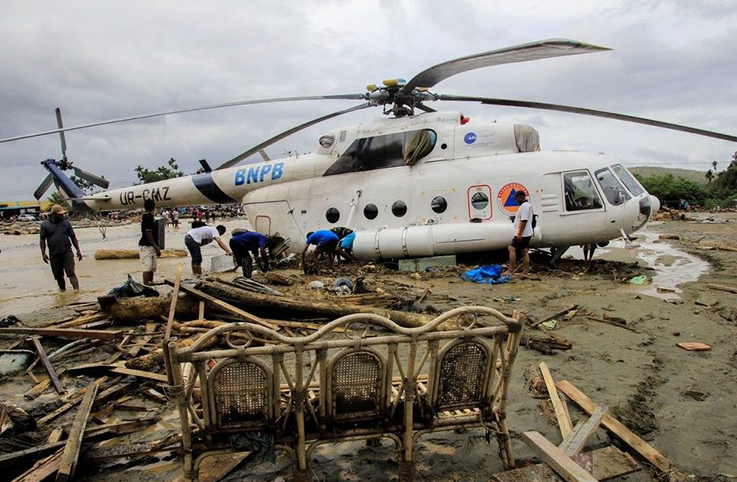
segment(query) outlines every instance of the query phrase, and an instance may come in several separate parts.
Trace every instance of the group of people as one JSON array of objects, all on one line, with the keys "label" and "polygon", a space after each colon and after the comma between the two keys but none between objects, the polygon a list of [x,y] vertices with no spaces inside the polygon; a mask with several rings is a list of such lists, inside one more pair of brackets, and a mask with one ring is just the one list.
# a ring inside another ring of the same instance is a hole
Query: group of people
[{"label": "group of people", "polygon": [[[308,233],[305,246],[302,253],[302,262],[303,270],[305,274],[311,273],[320,274],[319,264],[321,258],[327,258],[331,271],[335,271],[335,257],[343,258],[348,261],[355,260],[353,253],[353,243],[357,234],[352,230],[345,227],[337,227],[330,230],[320,230]],[[308,263],[307,253],[311,246],[314,246]]]},{"label": "group of people", "polygon": [[[269,257],[266,250],[270,243],[270,237],[257,232],[242,231],[232,235],[227,246],[221,239],[227,230],[222,224],[212,228],[197,218],[192,227],[186,234],[184,240],[190,255],[193,275],[202,275],[202,247],[215,241],[226,254],[233,256],[235,265],[241,268],[244,276],[250,277],[253,270],[253,256],[257,261],[260,269],[264,272],[269,271]],[[42,223],[40,230],[40,245],[43,261],[51,266],[53,276],[62,292],[66,289],[65,274],[74,289],[79,289],[72,247],[76,249],[77,259],[81,261],[82,255],[74,230],[65,216],[66,211],[59,205],[54,205],[48,220]],[[354,261],[353,246],[356,235],[354,231],[344,226],[327,230],[320,230],[308,233],[301,257],[304,273],[320,274],[320,260],[325,258],[334,272],[336,258]],[[523,268],[522,275],[528,275],[530,262],[528,249],[533,233],[534,215],[532,207],[523,191],[517,191],[516,200],[519,206],[514,219],[514,235],[509,247],[509,264],[503,275],[511,275],[515,269],[519,252],[522,259]],[[139,256],[143,269],[143,282],[148,285],[152,284],[157,265],[157,258],[161,256],[161,250],[157,243],[159,238],[158,227],[154,216],[156,207],[154,200],[148,199],[144,202],[144,213],[141,219],[141,236],[139,240]],[[178,220],[175,209],[168,213],[168,218]],[[314,248],[308,258],[310,247]]]}]

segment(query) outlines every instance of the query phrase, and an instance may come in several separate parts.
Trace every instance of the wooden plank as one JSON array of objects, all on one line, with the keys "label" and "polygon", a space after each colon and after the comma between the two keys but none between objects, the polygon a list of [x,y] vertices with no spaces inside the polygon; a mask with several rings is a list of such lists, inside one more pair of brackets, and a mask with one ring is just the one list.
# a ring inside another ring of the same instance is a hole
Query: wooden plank
[{"label": "wooden plank", "polygon": [[704,343],[698,342],[680,342],[675,345],[687,351],[709,351],[713,348],[709,345]]},{"label": "wooden plank", "polygon": [[[216,298],[196,289],[188,287],[189,286],[180,285],[180,290],[200,300],[205,301],[214,305],[225,311],[238,316],[245,320],[271,329],[276,331],[276,327],[262,319],[230,304]],[[174,283],[167,279],[166,278],[165,283],[173,286]]]},{"label": "wooden plank", "polygon": [[168,315],[164,337],[164,341],[166,344],[170,340],[172,325],[175,317],[176,309],[183,271],[183,264],[178,262],[177,270],[173,287],[173,291],[171,297],[170,309]]},{"label": "wooden plank", "polygon": [[571,431],[573,427],[571,419],[564,401],[561,400],[559,396],[553,379],[549,369],[545,362],[541,362],[539,366],[543,376],[544,381],[551,399],[562,437],[566,438]]},{"label": "wooden plank", "polygon": [[47,355],[37,336],[32,336],[31,340],[35,349],[44,368],[48,374],[50,382],[58,394],[63,394],[65,391],[55,371],[53,366],[49,360]]},{"label": "wooden plank", "polygon": [[539,432],[529,431],[522,434],[523,441],[536,452],[539,457],[567,482],[599,482],[594,477],[577,464],[557,447],[546,439]]},{"label": "wooden plank", "polygon": [[[602,425],[624,442],[653,465],[662,471],[668,471],[671,467],[671,462],[664,456],[609,414],[606,414],[602,420]],[[597,406],[593,401],[569,382],[565,380],[556,384],[559,389],[570,399],[590,415],[596,410]]]},{"label": "wooden plank", "polygon": [[[84,436],[85,441],[111,435],[121,435],[138,431],[156,422],[160,418],[156,417],[152,417],[131,421],[114,423],[91,428],[86,430]],[[0,455],[0,464],[27,457],[40,456],[61,448],[66,445],[66,441],[58,441],[49,443],[28,449]]]},{"label": "wooden plank", "polygon": [[717,290],[733,293],[737,294],[737,287],[728,286],[724,285],[716,284],[708,284],[707,286],[712,289]]},{"label": "wooden plank", "polygon": [[56,482],[66,482],[72,478],[76,469],[82,442],[87,421],[97,394],[98,386],[97,382],[93,382],[88,386],[83,400],[78,410],[67,441],[56,478]]},{"label": "wooden plank", "polygon": [[[51,383],[51,379],[47,378],[34,386],[23,394],[24,398],[30,400],[34,399],[43,393],[46,389]],[[62,368],[56,373],[59,375],[63,374],[66,370]]]},{"label": "wooden plank", "polygon": [[123,333],[117,330],[92,330],[70,329],[41,328],[8,327],[10,328],[0,328],[0,335],[9,334],[19,334],[45,336],[63,338],[81,338],[104,339],[110,340],[122,337]]},{"label": "wooden plank", "polygon": [[582,451],[588,438],[594,433],[599,426],[604,415],[608,412],[608,408],[599,406],[594,412],[588,420],[577,425],[558,447],[568,456],[573,457]]},{"label": "wooden plank", "polygon": [[63,451],[59,450],[58,452],[37,462],[25,472],[14,479],[12,482],[40,482],[42,481],[57,471],[61,463]]},{"label": "wooden plank", "polygon": [[[628,455],[613,446],[607,447],[578,455],[573,460],[584,459],[587,467],[591,467],[591,472],[594,478],[600,481],[605,481],[623,476],[640,470],[640,466]],[[535,464],[521,468],[493,474],[490,482],[529,482],[533,481],[546,482],[564,482],[547,464]]]},{"label": "wooden plank", "polygon": [[155,381],[161,383],[167,383],[167,376],[163,374],[159,374],[140,370],[128,369],[129,368],[114,366],[110,371],[113,373],[130,376],[134,376],[140,378]]}]

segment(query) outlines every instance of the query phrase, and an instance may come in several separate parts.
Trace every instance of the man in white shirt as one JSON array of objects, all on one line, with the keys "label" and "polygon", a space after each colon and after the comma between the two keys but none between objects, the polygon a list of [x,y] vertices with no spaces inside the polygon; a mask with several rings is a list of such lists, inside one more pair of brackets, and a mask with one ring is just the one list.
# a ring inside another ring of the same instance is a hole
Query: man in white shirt
[{"label": "man in white shirt", "polygon": [[228,255],[232,255],[232,252],[220,238],[227,230],[224,226],[220,225],[215,228],[208,226],[203,226],[191,229],[185,236],[185,244],[189,251],[192,258],[191,263],[193,274],[198,275],[202,274],[202,267],[201,269],[202,260],[201,247],[215,240],[218,244]]},{"label": "man in white shirt", "polygon": [[525,191],[520,190],[515,193],[515,198],[519,206],[514,219],[514,229],[515,234],[511,243],[508,248],[509,254],[509,261],[508,268],[502,274],[502,276],[511,276],[514,271],[517,258],[517,250],[521,251],[523,259],[523,276],[528,275],[530,262],[528,250],[529,244],[533,234],[533,226],[534,212],[531,204],[526,199]]}]

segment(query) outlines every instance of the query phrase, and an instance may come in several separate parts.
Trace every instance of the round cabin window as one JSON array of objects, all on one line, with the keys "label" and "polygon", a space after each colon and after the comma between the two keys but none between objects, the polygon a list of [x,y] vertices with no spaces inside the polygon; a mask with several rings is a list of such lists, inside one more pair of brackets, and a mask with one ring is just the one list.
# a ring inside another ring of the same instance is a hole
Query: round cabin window
[{"label": "round cabin window", "polygon": [[364,215],[367,219],[371,220],[375,219],[378,215],[378,209],[376,205],[374,204],[369,204],[365,206],[364,211]]},{"label": "round cabin window", "polygon": [[326,218],[328,222],[332,223],[336,223],[340,218],[340,214],[337,208],[332,207],[327,210],[326,214]]},{"label": "round cabin window", "polygon": [[438,197],[433,198],[431,202],[431,207],[434,212],[439,214],[445,212],[447,208],[447,202],[445,198],[441,196],[436,196]]},{"label": "round cabin window", "polygon": [[405,203],[402,201],[396,201],[392,206],[392,213],[397,217],[401,217],[405,215],[407,211],[407,207]]},{"label": "round cabin window", "polygon": [[471,199],[471,203],[474,209],[480,210],[484,210],[488,206],[489,200],[488,196],[484,193],[478,192],[473,195]]}]

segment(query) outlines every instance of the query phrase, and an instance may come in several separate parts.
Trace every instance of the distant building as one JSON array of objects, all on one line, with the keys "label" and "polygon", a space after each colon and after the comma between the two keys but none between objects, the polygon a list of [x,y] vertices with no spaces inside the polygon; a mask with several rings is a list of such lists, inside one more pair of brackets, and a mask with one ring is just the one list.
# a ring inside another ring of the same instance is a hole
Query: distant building
[{"label": "distant building", "polygon": [[43,211],[45,211],[50,203],[47,201],[7,201],[5,202],[0,202],[0,218],[7,219],[20,214],[30,214],[37,216]]}]

